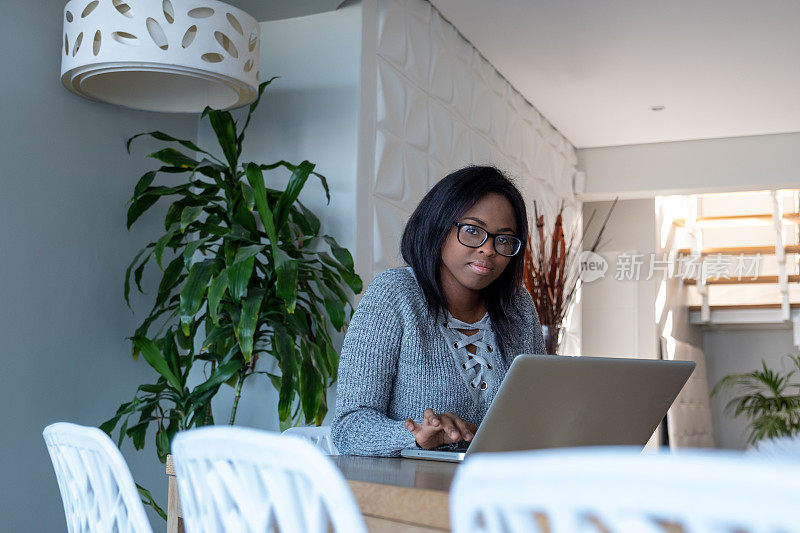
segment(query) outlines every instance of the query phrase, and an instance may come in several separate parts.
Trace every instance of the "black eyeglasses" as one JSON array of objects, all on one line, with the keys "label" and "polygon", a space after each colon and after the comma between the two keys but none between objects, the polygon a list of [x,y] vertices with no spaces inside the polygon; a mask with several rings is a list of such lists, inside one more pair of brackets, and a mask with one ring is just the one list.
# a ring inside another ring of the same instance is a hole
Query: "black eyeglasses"
[{"label": "black eyeglasses", "polygon": [[493,245],[496,252],[502,256],[511,257],[515,256],[520,250],[522,245],[522,241],[514,235],[504,234],[494,234],[477,225],[455,222],[453,225],[458,228],[457,237],[459,242],[463,245],[472,248],[479,248],[486,242],[489,237],[493,237]]}]

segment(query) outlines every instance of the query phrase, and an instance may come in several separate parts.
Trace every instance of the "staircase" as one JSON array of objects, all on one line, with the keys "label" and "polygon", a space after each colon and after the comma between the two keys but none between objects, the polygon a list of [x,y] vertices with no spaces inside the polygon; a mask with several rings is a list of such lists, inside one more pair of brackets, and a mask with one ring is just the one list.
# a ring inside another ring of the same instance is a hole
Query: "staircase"
[{"label": "staircase", "polygon": [[685,285],[689,286],[690,322],[706,327],[773,327],[780,325],[793,328],[794,343],[800,347],[800,190],[781,190],[737,193],[697,195],[688,198],[686,218],[676,218],[673,223],[682,234],[684,246],[677,250],[677,260],[685,269],[681,276]]}]

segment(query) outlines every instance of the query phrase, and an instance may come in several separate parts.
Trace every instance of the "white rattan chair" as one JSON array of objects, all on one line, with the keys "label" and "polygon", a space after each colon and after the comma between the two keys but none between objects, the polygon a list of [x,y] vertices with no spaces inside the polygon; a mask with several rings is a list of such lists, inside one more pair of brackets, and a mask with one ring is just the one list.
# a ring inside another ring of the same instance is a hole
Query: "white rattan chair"
[{"label": "white rattan chair", "polygon": [[110,438],[98,428],[60,422],[47,426],[43,433],[58,481],[69,533],[98,532],[151,533],[152,529],[147,518],[136,487],[126,463],[118,449]]},{"label": "white rattan chair", "polygon": [[331,438],[331,430],[330,426],[321,426],[317,427],[309,426],[304,427],[293,427],[283,431],[282,435],[296,437],[304,439],[308,441],[315,446],[326,455],[340,455]]},{"label": "white rattan chair", "polygon": [[761,458],[738,453],[715,451],[689,451],[674,455],[659,454],[643,455],[639,449],[577,448],[543,451],[488,454],[477,454],[466,461],[457,471],[451,491],[451,523],[454,532],[524,532],[549,531],[556,533],[611,531],[621,533],[642,533],[681,530],[687,533],[746,531],[750,533],[800,533],[800,463]]},{"label": "white rattan chair", "polygon": [[189,533],[228,531],[259,532],[278,530],[283,533],[316,532],[366,533],[362,515],[342,474],[330,460],[306,440],[258,430],[230,427],[207,427],[180,433],[174,439],[172,449],[185,525]]}]

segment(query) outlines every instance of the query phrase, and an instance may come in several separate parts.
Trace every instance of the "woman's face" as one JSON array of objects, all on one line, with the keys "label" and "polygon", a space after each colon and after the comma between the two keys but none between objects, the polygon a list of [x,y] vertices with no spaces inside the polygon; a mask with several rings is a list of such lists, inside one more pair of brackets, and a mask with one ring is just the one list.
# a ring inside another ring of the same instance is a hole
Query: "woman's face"
[{"label": "woman's face", "polygon": [[[469,248],[458,241],[458,227],[453,226],[447,236],[441,252],[442,263],[441,272],[443,286],[459,286],[472,291],[480,291],[489,285],[501,275],[512,258],[498,254],[494,248],[494,240],[491,236],[478,248]],[[481,199],[460,218],[456,222],[465,223],[482,228],[490,233],[516,235],[517,229],[512,205],[506,197],[495,193],[489,193]]]}]

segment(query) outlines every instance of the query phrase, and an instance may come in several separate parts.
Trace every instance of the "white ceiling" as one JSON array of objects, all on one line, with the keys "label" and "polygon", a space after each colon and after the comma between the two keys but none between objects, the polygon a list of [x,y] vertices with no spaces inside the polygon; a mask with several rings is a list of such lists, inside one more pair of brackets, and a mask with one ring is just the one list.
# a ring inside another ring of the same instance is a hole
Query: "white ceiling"
[{"label": "white ceiling", "polygon": [[[800,131],[800,0],[431,0],[434,4],[552,124],[578,148],[778,133]],[[664,111],[651,111],[654,105],[665,105]]]}]

